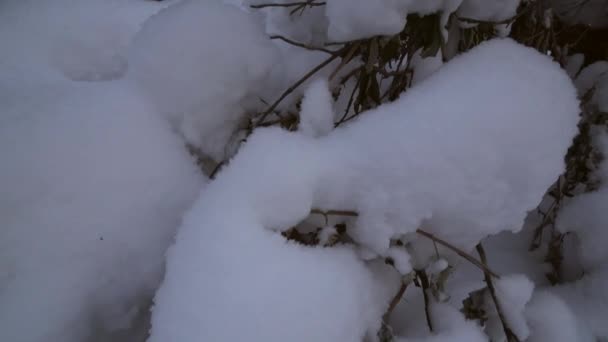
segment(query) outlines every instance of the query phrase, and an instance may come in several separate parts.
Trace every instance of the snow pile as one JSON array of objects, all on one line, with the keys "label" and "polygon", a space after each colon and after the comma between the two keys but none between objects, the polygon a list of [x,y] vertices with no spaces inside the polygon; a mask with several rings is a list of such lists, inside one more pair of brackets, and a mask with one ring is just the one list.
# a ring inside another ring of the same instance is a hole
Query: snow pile
[{"label": "snow pile", "polygon": [[5,0],[0,3],[0,41],[2,41],[2,53],[0,57],[0,66],[5,76],[9,69],[16,69],[16,74],[19,80],[23,80],[23,73],[37,73],[45,78],[70,79],[81,81],[93,81],[119,78],[126,71],[127,65],[125,51],[132,37],[145,19],[166,5],[166,2],[159,3],[136,0],[58,0],[48,1],[26,0]]},{"label": "snow pile", "polygon": [[395,102],[378,107],[347,127],[337,129],[324,141],[331,171],[322,181],[318,207],[354,210],[359,213],[355,229],[349,232],[356,241],[381,255],[389,248],[389,240],[413,232],[421,226],[440,237],[466,249],[473,247],[483,237],[505,230],[516,231],[520,229],[527,211],[535,207],[548,187],[563,169],[563,156],[576,130],[578,106],[575,92],[567,75],[547,58],[530,49],[522,47],[509,40],[495,40],[483,44],[470,52],[454,59]]},{"label": "snow pile", "polygon": [[[256,130],[237,155],[208,187],[188,215],[169,254],[167,276],[157,295],[153,316],[152,341],[234,340],[244,335],[253,340],[278,341],[354,341],[377,328],[388,299],[379,293],[369,270],[350,247],[305,247],[286,242],[275,230],[287,230],[306,218],[313,207],[358,211],[359,215],[350,234],[361,247],[372,249],[376,254],[396,256],[401,272],[409,272],[408,256],[390,249],[390,240],[412,232],[421,226],[455,244],[469,248],[485,236],[505,230],[518,231],[528,210],[534,208],[547,188],[563,169],[563,156],[575,132],[578,109],[575,91],[567,75],[546,57],[508,40],[495,40],[484,44],[450,62],[396,102],[379,107],[353,123],[335,130],[326,137],[317,138],[273,129]],[[479,336],[473,328],[463,336]],[[411,235],[408,243],[417,243]]]},{"label": "snow pile", "polygon": [[317,144],[310,138],[273,129],[264,129],[255,133],[228,166],[206,190],[187,216],[168,257],[168,273],[156,297],[156,304],[153,314],[151,341],[228,341],[241,339],[243,335],[253,341],[360,341],[368,330],[376,330],[385,304],[374,295],[376,284],[371,274],[349,247],[309,248],[286,242],[282,236],[264,228],[290,227],[308,215],[312,204],[315,181],[322,165],[317,154]]},{"label": "snow pile", "polygon": [[580,96],[585,96],[588,92],[592,92],[592,96],[591,103],[597,106],[598,110],[605,112],[608,112],[608,61],[599,61],[587,66],[581,70],[575,81]]},{"label": "snow pile", "polygon": [[510,19],[515,16],[520,0],[463,0],[461,5],[458,10],[458,15],[465,18],[485,21],[498,22]]},{"label": "snow pile", "polygon": [[448,304],[440,303],[433,303],[430,308],[431,317],[436,331],[433,335],[421,338],[397,338],[395,342],[484,342],[488,341],[487,337],[483,332],[476,322],[465,320],[461,312]]},{"label": "snow pile", "polygon": [[545,290],[534,292],[532,299],[526,306],[525,313],[528,325],[530,326],[530,335],[527,340],[530,342],[568,342],[572,341],[587,342],[595,341],[586,331],[579,326],[578,321],[571,309],[558,297]]},{"label": "snow pile", "polygon": [[0,171],[2,229],[0,233],[0,323],[0,341],[82,341],[88,335],[94,320],[104,332],[127,328],[135,309],[146,310],[141,305],[152,293],[162,274],[165,250],[170,243],[183,211],[201,186],[201,177],[178,137],[171,133],[169,126],[128,88],[118,84],[94,85],[65,83],[55,85],[21,89],[22,96],[12,105],[4,103],[0,124],[0,153],[3,157],[3,166]]},{"label": "snow pile", "polygon": [[365,0],[328,0],[326,7],[326,15],[329,21],[328,32],[329,41],[346,41],[366,38],[378,35],[393,35],[402,31],[406,23],[406,18],[408,14],[426,15],[438,12],[442,12],[440,23],[444,30],[450,14],[458,8],[462,0],[377,0],[373,1]]},{"label": "snow pile", "polygon": [[[557,227],[560,231],[572,233],[576,242],[576,255],[578,255],[581,268],[580,272],[584,276],[579,280],[559,286],[555,291],[573,309],[581,324],[589,328],[597,338],[605,338],[608,334],[608,329],[605,323],[605,317],[608,317],[608,296],[606,292],[608,285],[608,257],[605,246],[608,239],[606,228],[608,217],[606,210],[606,204],[608,200],[608,161],[605,159],[596,173],[601,182],[600,188],[593,192],[577,196],[564,207],[558,216]],[[604,157],[608,156],[608,133],[604,130],[600,130],[595,137],[596,146]]]},{"label": "snow pile", "polygon": [[259,84],[269,72],[275,58],[275,51],[257,21],[251,16],[233,6],[216,1],[190,1],[181,2],[162,11],[150,19],[136,37],[129,55],[129,76],[143,91],[161,112],[170,117],[173,124],[186,139],[190,143],[217,161],[221,161],[225,156],[225,147],[250,105],[248,99],[253,99],[255,104],[262,104],[255,95]]}]

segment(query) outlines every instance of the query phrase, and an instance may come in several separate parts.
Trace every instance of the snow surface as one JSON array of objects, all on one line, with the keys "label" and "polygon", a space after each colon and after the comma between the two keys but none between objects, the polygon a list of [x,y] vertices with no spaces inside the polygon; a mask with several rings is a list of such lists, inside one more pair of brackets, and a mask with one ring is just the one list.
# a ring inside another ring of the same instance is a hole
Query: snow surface
[{"label": "snow surface", "polygon": [[204,1],[191,0],[180,2],[162,11],[150,19],[136,36],[129,52],[129,78],[133,80],[159,111],[168,116],[176,129],[185,137],[187,141],[218,162],[226,158],[225,147],[249,108],[248,99],[252,97],[259,103],[256,94],[257,85],[266,77],[274,63],[276,53],[259,22],[236,7],[216,1]]},{"label": "snow surface", "polygon": [[488,341],[487,337],[475,321],[467,321],[459,310],[447,304],[441,303],[433,303],[430,307],[431,318],[433,322],[433,326],[436,331],[433,335],[420,338],[397,338],[395,342],[483,342]]},{"label": "snow surface", "polygon": [[4,102],[0,125],[0,153],[3,157],[3,166],[0,171],[2,229],[0,233],[0,341],[83,341],[91,331],[94,320],[101,331],[119,330],[129,326],[130,318],[125,316],[131,309],[145,310],[145,300],[151,296],[162,275],[164,254],[180,221],[181,212],[190,204],[201,185],[202,178],[180,140],[160,117],[128,87],[115,84],[107,85],[67,83],[21,89],[23,96],[8,105]]},{"label": "snow surface", "polygon": [[514,274],[512,275],[504,275],[499,279],[494,280],[494,285],[496,292],[497,299],[500,305],[505,321],[519,340],[524,340],[528,338],[531,333],[527,324],[524,312],[526,305],[531,299],[534,288],[534,284],[527,278],[520,274]]},{"label": "snow surface", "polygon": [[304,96],[301,106],[299,129],[303,134],[313,137],[325,136],[333,129],[334,123],[334,118],[333,101],[327,81],[322,78],[311,83]]},{"label": "snow surface", "polygon": [[171,243],[182,213],[194,200],[204,181],[183,143],[166,122],[130,83],[114,80],[124,74],[126,66],[125,49],[141,22],[165,5],[136,1],[94,0],[18,1],[0,2],[0,39],[3,43],[0,65],[0,152],[2,159],[0,174],[0,340],[15,342],[131,341],[145,336],[149,304],[164,271],[164,253]]},{"label": "snow surface", "polygon": [[[274,129],[258,129],[247,141],[236,156],[206,189],[187,216],[168,257],[168,268],[165,280],[157,294],[154,311],[151,341],[231,340],[246,336],[253,340],[276,341],[354,341],[375,330],[390,297],[379,291],[371,272],[349,247],[325,248],[305,247],[286,242],[276,231],[289,229],[307,217],[312,207],[359,211],[355,230],[349,232],[359,244],[381,255],[387,255],[391,238],[414,232],[420,225],[455,244],[469,249],[485,236],[505,230],[519,231],[527,211],[535,207],[548,187],[563,169],[563,156],[576,130],[578,107],[575,90],[566,74],[545,56],[508,40],[493,40],[451,61],[396,102],[379,107],[352,123],[335,130],[326,137],[316,138]],[[227,327],[225,322],[230,322],[239,329]]]}]

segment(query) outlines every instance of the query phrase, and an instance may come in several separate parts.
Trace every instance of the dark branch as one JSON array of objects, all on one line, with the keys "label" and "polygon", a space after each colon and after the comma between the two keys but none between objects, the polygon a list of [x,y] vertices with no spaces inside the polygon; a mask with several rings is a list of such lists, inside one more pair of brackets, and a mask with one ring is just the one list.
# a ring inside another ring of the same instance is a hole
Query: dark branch
[{"label": "dark branch", "polygon": [[[484,279],[489,290],[500,320],[502,324],[504,332],[508,342],[519,342],[518,338],[512,331],[509,327],[507,323],[497,297],[495,289],[492,280],[491,274],[487,272],[484,272]],[[478,253],[483,264],[487,265],[486,255],[481,242],[476,246],[476,248]]]},{"label": "dark branch", "polygon": [[319,47],[310,46],[290,39],[283,36],[277,35],[274,35],[269,37],[274,40],[276,39],[281,40],[289,44],[309,50],[314,51],[318,51],[327,53],[332,55],[337,53],[337,51],[333,51],[325,48]]},{"label": "dark branch", "polygon": [[254,9],[258,9],[274,7],[282,7],[286,8],[295,7],[303,7],[307,6],[312,7],[323,6],[327,3],[323,2],[305,1],[299,1],[301,2],[281,3],[268,3],[264,4],[250,5],[250,7]]}]

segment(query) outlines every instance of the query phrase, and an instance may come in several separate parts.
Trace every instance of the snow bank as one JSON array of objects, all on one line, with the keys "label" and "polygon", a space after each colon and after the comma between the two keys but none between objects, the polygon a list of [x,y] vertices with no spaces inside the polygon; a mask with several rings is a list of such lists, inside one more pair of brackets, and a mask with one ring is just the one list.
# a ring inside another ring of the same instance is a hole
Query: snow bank
[{"label": "snow bank", "polygon": [[[360,119],[317,139],[298,133],[289,133],[274,129],[257,130],[230,163],[207,188],[188,215],[169,254],[166,278],[156,297],[151,341],[235,340],[245,336],[253,340],[276,341],[359,341],[366,332],[374,333],[388,300],[378,292],[370,271],[349,247],[317,248],[305,247],[286,242],[275,230],[289,229],[307,217],[312,207],[353,210],[359,213],[355,227],[348,232],[360,245],[387,256],[390,239],[414,232],[419,225],[457,245],[469,248],[485,236],[505,230],[518,231],[528,210],[535,207],[548,187],[563,169],[563,156],[576,130],[578,107],[575,90],[566,74],[545,56],[508,40],[497,40],[485,43],[448,63],[397,101],[364,114]],[[417,243],[411,235],[407,243]],[[409,270],[405,261],[401,271]]]},{"label": "snow bank", "polygon": [[132,37],[146,18],[166,6],[166,2],[154,2],[138,0],[54,0],[47,1],[29,0],[3,0],[0,4],[0,40],[2,44],[2,53],[0,57],[0,66],[3,70],[3,76],[7,77],[9,69],[15,69],[15,77],[22,82],[25,74],[35,75],[38,80],[43,78],[70,79],[81,81],[95,81],[119,78],[126,71],[127,65],[125,51]]},{"label": "snow bank", "polygon": [[256,105],[261,103],[255,96],[259,84],[270,70],[275,58],[273,47],[254,17],[233,6],[216,1],[190,1],[181,2],[162,11],[150,19],[136,37],[129,54],[129,76],[143,91],[161,112],[169,116],[173,124],[188,142],[218,161],[225,157],[225,147],[247,110],[247,98],[254,97]]},{"label": "snow bank", "polygon": [[333,128],[334,124],[333,119],[334,119],[333,100],[329,90],[329,86],[326,80],[320,79],[311,83],[306,92],[301,105],[300,120],[298,129],[305,134],[313,137],[326,136]]},{"label": "snow bank", "polygon": [[0,154],[4,162],[0,172],[0,219],[0,341],[84,341],[96,324],[96,335],[127,329],[133,317],[146,311],[145,305],[161,278],[165,252],[179,223],[182,211],[189,205],[201,184],[202,178],[180,140],[160,117],[128,87],[116,83],[100,84],[66,83],[51,86],[29,87],[19,90],[21,96],[10,103],[2,102],[3,110],[0,119]]},{"label": "snow bank", "polygon": [[441,25],[444,30],[450,14],[458,8],[462,0],[378,0],[374,1],[364,0],[328,0],[326,7],[326,15],[329,21],[328,32],[329,41],[346,41],[372,37],[378,35],[393,35],[399,33],[405,27],[407,14],[415,14],[426,15],[438,12],[442,12]]},{"label": "snow bank", "polygon": [[530,302],[526,305],[525,314],[531,333],[527,340],[530,342],[569,342],[573,341],[586,342],[595,341],[586,331],[581,329],[577,319],[569,307],[558,297],[545,290],[534,292],[534,294]]}]

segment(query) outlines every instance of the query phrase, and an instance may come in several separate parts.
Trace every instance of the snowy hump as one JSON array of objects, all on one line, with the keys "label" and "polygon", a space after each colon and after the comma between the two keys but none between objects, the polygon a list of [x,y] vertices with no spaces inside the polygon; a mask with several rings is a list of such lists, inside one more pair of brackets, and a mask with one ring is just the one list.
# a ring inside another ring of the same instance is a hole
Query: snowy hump
[{"label": "snowy hump", "polygon": [[158,110],[169,116],[173,124],[190,144],[198,147],[205,153],[219,161],[224,158],[224,148],[245,110],[243,101],[255,90],[273,64],[274,56],[273,46],[254,17],[236,7],[216,1],[183,1],[170,6],[149,19],[135,38],[129,54],[128,77],[139,86]]},{"label": "snowy hump", "polygon": [[358,246],[364,246],[382,255],[388,253],[390,239],[413,233],[420,225],[459,246],[470,247],[486,236],[505,230],[518,230],[527,211],[535,207],[549,186],[563,169],[563,157],[576,131],[578,104],[575,90],[566,74],[546,56],[508,40],[495,40],[483,44],[448,63],[395,102],[363,114],[359,120],[319,138],[272,129],[257,130],[240,152],[207,188],[186,217],[168,257],[167,275],[157,294],[150,341],[231,341],[246,338],[253,341],[360,341],[367,332],[375,335],[388,298],[378,298],[378,284],[352,247],[342,246],[327,248],[306,247],[286,242],[274,229],[287,229],[305,218],[312,207],[357,211],[360,217],[346,229]]}]

